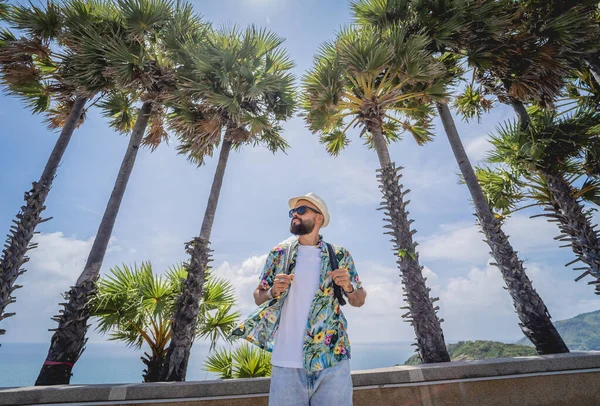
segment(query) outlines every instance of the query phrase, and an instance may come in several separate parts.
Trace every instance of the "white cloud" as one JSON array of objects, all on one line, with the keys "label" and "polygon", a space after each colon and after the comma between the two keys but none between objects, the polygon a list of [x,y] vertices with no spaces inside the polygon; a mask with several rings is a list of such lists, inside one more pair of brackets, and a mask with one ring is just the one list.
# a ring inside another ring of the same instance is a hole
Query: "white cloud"
[{"label": "white cloud", "polygon": [[267,254],[260,256],[254,256],[247,259],[240,265],[236,266],[228,262],[224,262],[215,268],[215,275],[221,277],[225,278],[231,282],[235,289],[238,300],[238,308],[242,315],[242,318],[248,315],[256,306],[254,302],[253,293],[258,285],[258,280],[266,262]]},{"label": "white cloud", "polygon": [[[489,257],[489,248],[484,241],[484,235],[480,232],[480,228],[474,223],[461,222],[440,225],[436,233],[422,239],[418,250],[424,259],[438,259],[458,261],[467,261],[479,264],[486,262]],[[532,219],[525,215],[517,214],[508,219],[503,229],[508,236],[510,242],[515,250],[525,252],[529,255],[534,252],[544,252],[558,249],[558,244],[553,238],[558,232],[556,225],[548,222],[541,218]]]},{"label": "white cloud", "polygon": [[66,237],[60,232],[36,235],[33,241],[39,243],[39,247],[30,251],[30,261],[23,266],[28,271],[19,278],[16,283],[24,287],[14,292],[17,301],[6,309],[17,314],[3,321],[3,326],[7,331],[6,337],[7,341],[43,341],[51,336],[46,329],[55,327],[56,323],[49,319],[58,312],[58,302],[63,302],[61,294],[68,290],[84,267],[93,239],[83,241],[73,237]]},{"label": "white cloud", "polygon": [[[440,301],[436,303],[440,308],[439,317],[446,321],[442,324],[447,342],[472,339],[487,339],[513,342],[522,336],[510,296],[504,287],[504,282],[497,268],[489,264],[483,268],[471,267],[465,275],[445,279],[426,266],[422,273],[427,279],[427,286],[431,288],[431,297],[439,297]],[[343,309],[349,323],[349,335],[354,342],[377,342],[410,341],[414,339],[414,329],[400,317],[405,312],[401,279],[397,268],[386,266],[376,262],[363,262],[358,264],[361,271],[361,278],[368,293],[365,305],[359,309],[347,305]],[[546,304],[555,321],[600,308],[600,299],[595,299],[590,288],[584,284],[562,279],[560,273],[553,272],[546,265],[528,264],[528,273],[536,289]],[[267,255],[250,257],[237,267],[226,262],[216,267],[217,274],[230,280],[235,287],[242,317],[246,317],[255,307],[252,295]]]},{"label": "white cloud", "polygon": [[[495,266],[488,265],[483,269],[471,268],[468,275],[449,279],[440,293],[440,314],[446,321],[443,325],[446,336],[450,342],[465,339],[488,339],[514,341],[523,336],[518,325],[518,319],[513,307],[511,297],[504,287],[504,282],[499,271]],[[600,309],[600,299],[593,299],[593,291],[584,283],[575,283],[547,266],[538,264],[528,264],[527,272],[534,287],[546,305],[554,321],[569,318],[581,313]]]},{"label": "white cloud", "polygon": [[[3,321],[3,326],[7,331],[6,337],[8,341],[44,341],[49,340],[51,333],[47,329],[56,327],[56,322],[49,319],[59,311],[59,302],[64,302],[62,295],[73,285],[84,267],[94,239],[80,240],[74,236],[68,237],[61,232],[35,234],[33,241],[40,245],[29,252],[30,260],[24,267],[27,271],[15,282],[24,287],[15,291],[16,303],[12,304],[7,310],[17,314]],[[116,239],[112,237],[107,252],[107,258],[111,258],[121,251],[121,247],[115,243]]]},{"label": "white cloud", "polygon": [[94,239],[91,238],[85,241],[72,237],[65,237],[62,232],[56,232],[47,234],[39,234],[34,237],[33,241],[39,244],[38,248],[34,249],[30,252],[30,260],[26,267],[37,274],[49,274],[55,276],[66,276],[72,278],[76,278],[83,268]]},{"label": "white cloud", "polygon": [[433,259],[440,259],[462,261],[472,261],[480,263],[486,261],[488,257],[488,248],[482,240],[483,236],[474,224],[462,223],[442,224],[435,234],[421,239],[421,242],[418,248],[420,255],[424,260]]},{"label": "white cloud", "polygon": [[470,160],[472,164],[476,164],[484,159],[488,151],[490,151],[492,147],[489,141],[486,137],[475,137],[465,144],[465,149]]},{"label": "white cloud", "polygon": [[440,294],[440,317],[444,318],[443,328],[447,339],[453,341],[467,338],[476,339],[515,340],[520,336],[519,322],[514,313],[509,294],[503,287],[504,283],[499,270],[489,264],[485,269],[472,268],[466,276],[451,278],[445,283]]},{"label": "white cloud", "polygon": [[[481,268],[471,266],[466,274],[448,278],[426,266],[423,271],[432,296],[439,296],[440,316],[446,320],[442,325],[448,342],[469,339],[490,339],[516,341],[521,334],[509,294],[503,288],[504,284],[498,269],[489,265]],[[81,271],[92,243],[91,239],[86,241],[71,237],[65,237],[61,232],[35,236],[41,247],[33,251],[27,273],[18,280],[25,287],[17,292],[18,300],[9,310],[18,312],[16,317],[7,319],[3,327],[7,328],[7,339],[11,341],[47,341],[52,333],[45,331],[56,324],[48,318],[57,312],[61,293],[67,290]],[[368,294],[365,306],[357,309],[347,305],[343,310],[349,322],[349,334],[354,342],[374,342],[407,341],[415,339],[412,327],[401,318],[403,302],[401,277],[397,268],[370,261],[358,261],[362,279]],[[556,270],[546,264],[532,263],[527,266],[529,277],[556,321],[600,308],[600,300],[594,297],[592,288],[582,282],[574,283],[568,271],[561,266]],[[225,261],[215,266],[215,274],[229,280],[235,288],[240,312],[244,318],[255,308],[253,293],[266,260],[266,255],[248,257],[238,265]],[[89,336],[92,341],[105,341],[106,337],[100,337],[90,329]],[[116,262],[116,256],[124,252],[112,249],[109,254],[111,263]],[[459,250],[464,248],[450,247]]]}]

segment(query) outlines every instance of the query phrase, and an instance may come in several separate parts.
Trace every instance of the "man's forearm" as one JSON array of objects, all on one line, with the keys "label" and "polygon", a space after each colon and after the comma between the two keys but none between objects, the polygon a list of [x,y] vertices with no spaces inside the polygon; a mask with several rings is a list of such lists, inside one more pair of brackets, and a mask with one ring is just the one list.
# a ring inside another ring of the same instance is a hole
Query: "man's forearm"
[{"label": "man's forearm", "polygon": [[259,306],[269,300],[268,291],[260,288],[257,288],[254,293],[255,303]]},{"label": "man's forearm", "polygon": [[366,290],[363,288],[362,288],[354,290],[352,293],[347,293],[348,303],[352,306],[356,307],[360,307],[365,303],[366,295]]}]

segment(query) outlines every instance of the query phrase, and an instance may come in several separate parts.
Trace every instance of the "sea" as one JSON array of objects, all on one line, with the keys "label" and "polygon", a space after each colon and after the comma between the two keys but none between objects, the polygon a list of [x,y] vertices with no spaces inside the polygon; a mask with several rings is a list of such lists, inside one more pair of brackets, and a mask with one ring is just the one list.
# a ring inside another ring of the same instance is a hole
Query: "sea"
[{"label": "sea", "polygon": [[[144,366],[140,358],[143,354],[143,349],[137,350],[115,342],[90,342],[74,368],[71,384],[137,383],[142,382],[142,373]],[[30,386],[34,384],[48,350],[48,343],[21,343],[10,342],[0,344],[0,387]],[[415,347],[411,346],[412,342],[405,342],[383,343],[352,343],[352,356],[350,364],[352,370],[361,370],[388,367],[404,363],[414,352]],[[216,375],[203,370],[203,363],[209,353],[209,346],[202,343],[197,343],[193,346],[187,373],[187,381],[196,381],[217,379]]]}]

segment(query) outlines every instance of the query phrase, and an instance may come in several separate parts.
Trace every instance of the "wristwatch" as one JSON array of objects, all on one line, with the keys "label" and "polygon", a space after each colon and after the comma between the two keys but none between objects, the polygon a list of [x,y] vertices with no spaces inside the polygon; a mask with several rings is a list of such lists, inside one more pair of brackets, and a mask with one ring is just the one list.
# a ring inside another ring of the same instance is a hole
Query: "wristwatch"
[{"label": "wristwatch", "polygon": [[352,283],[351,284],[352,290],[350,292],[346,292],[345,289],[342,288],[342,290],[346,296],[347,295],[354,293],[356,290],[356,289]]},{"label": "wristwatch", "polygon": [[268,289],[267,294],[268,292],[268,297],[269,299],[273,299],[272,288],[272,287]]}]

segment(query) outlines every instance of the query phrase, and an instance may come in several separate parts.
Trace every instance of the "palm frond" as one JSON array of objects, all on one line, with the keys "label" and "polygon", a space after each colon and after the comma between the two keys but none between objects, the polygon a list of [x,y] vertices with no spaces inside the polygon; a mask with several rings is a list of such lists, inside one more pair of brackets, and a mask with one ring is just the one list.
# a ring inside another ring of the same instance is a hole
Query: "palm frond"
[{"label": "palm frond", "polygon": [[98,104],[98,106],[102,111],[103,116],[109,119],[109,125],[120,133],[128,133],[133,127],[136,115],[134,107],[134,100],[132,96],[123,92],[109,92]]},{"label": "palm frond", "polygon": [[231,332],[238,324],[241,313],[232,311],[233,304],[228,304],[226,305],[222,305],[213,311],[205,311],[201,310],[202,315],[197,324],[196,332],[196,336],[202,338],[208,338],[210,341],[210,350],[214,349],[219,339],[223,339],[224,341],[228,341]]},{"label": "palm frond", "polygon": [[248,343],[244,343],[233,351],[232,357],[234,366],[233,374],[235,378],[250,378],[270,376],[271,374],[271,365],[270,363],[271,353],[265,351],[255,346],[252,346]]},{"label": "palm frond", "polygon": [[169,23],[173,17],[173,2],[166,0],[118,0],[118,5],[123,17],[124,22],[129,32],[136,38],[141,39],[145,37],[148,33],[153,34],[158,32]]},{"label": "palm frond", "polygon": [[[72,109],[76,99],[70,98],[66,98],[68,99],[61,100],[55,107],[51,108],[46,112],[47,118],[48,127],[51,129],[59,129],[63,128]],[[87,113],[85,109],[75,127],[78,128],[84,123]]]},{"label": "palm frond", "polygon": [[233,360],[232,351],[228,349],[220,349],[208,355],[204,363],[203,369],[209,372],[216,373],[220,379],[233,379]]},{"label": "palm frond", "polygon": [[469,121],[474,118],[479,122],[483,113],[489,112],[493,106],[493,101],[485,97],[481,88],[476,88],[472,85],[468,85],[462,93],[455,98],[453,105],[466,121]]},{"label": "palm frond", "polygon": [[142,141],[142,145],[149,146],[153,152],[162,142],[168,143],[168,134],[164,126],[166,113],[164,108],[160,105],[155,104],[150,115],[148,130]]},{"label": "palm frond", "polygon": [[519,178],[507,171],[502,169],[498,169],[494,170],[488,167],[483,168],[477,167],[475,171],[478,181],[491,208],[500,211],[504,217],[514,211],[519,203],[525,199],[522,189],[524,185],[520,182]]},{"label": "palm frond", "polygon": [[18,4],[9,8],[6,18],[13,28],[26,32],[30,36],[45,41],[53,40],[57,37],[62,26],[62,19],[59,4],[53,1],[48,1],[45,9],[32,3],[27,6]]}]

